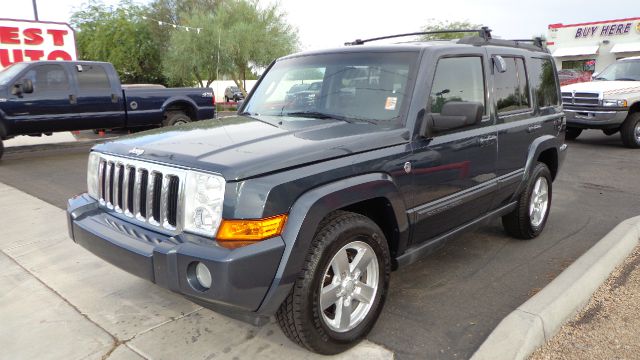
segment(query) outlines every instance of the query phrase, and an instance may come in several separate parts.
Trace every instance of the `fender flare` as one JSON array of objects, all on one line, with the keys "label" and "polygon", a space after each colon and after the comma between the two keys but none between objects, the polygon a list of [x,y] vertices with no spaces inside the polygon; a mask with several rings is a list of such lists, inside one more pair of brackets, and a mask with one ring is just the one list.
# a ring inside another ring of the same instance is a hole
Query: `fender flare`
[{"label": "fender flare", "polygon": [[[554,149],[558,152],[563,143],[563,142],[559,137],[550,135],[544,135],[534,140],[530,146],[523,175],[522,180],[517,190],[514,194],[514,200],[518,197],[523,189],[525,188],[528,180],[534,168],[541,153],[549,149]],[[557,155],[560,156],[559,152]]]},{"label": "fender flare", "polygon": [[[161,112],[164,114],[167,110],[167,108],[176,103],[181,102],[187,103],[191,108],[194,114],[197,116],[198,107],[196,103],[194,101],[188,97],[184,96],[173,96],[175,97],[171,97],[164,102],[161,107]],[[191,119],[194,120],[198,120],[196,119]]]},{"label": "fender flare", "polygon": [[310,190],[298,198],[291,208],[288,220],[282,235],[285,246],[284,252],[273,282],[257,312],[266,315],[273,315],[289,293],[297,277],[301,270],[315,233],[320,222],[328,213],[362,201],[383,197],[387,199],[392,206],[396,219],[401,242],[408,240],[409,224],[404,201],[397,187],[390,176],[384,173],[371,173],[330,183]]}]

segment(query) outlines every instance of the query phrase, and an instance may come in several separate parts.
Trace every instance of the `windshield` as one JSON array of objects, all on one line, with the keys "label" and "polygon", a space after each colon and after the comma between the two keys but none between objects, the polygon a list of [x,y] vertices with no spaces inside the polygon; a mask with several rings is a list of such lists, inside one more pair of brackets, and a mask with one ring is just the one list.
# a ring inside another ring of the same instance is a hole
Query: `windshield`
[{"label": "windshield", "polygon": [[16,75],[22,71],[27,65],[27,64],[22,63],[18,63],[10,66],[0,71],[0,85],[5,85],[12,81]]},{"label": "windshield", "polygon": [[400,52],[392,53],[370,52],[360,52],[296,57],[278,61],[265,75],[244,109],[245,113],[274,116],[290,116],[338,119],[348,121],[362,121],[379,123],[400,122],[401,109],[408,102],[407,93],[411,85],[418,52]]},{"label": "windshield", "polygon": [[595,80],[606,80],[611,81],[615,80],[624,81],[640,81],[640,60],[628,60],[626,61],[619,61],[611,65],[606,68],[599,74],[595,78]]}]

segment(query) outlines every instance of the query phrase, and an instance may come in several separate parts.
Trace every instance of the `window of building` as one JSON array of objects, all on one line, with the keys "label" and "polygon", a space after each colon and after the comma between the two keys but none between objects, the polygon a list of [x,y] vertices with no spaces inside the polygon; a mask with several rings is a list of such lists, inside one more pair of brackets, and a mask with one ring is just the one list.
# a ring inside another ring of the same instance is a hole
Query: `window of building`
[{"label": "window of building", "polygon": [[444,58],[439,60],[437,66],[430,97],[431,113],[440,113],[444,104],[451,101],[476,102],[483,105],[486,113],[485,98],[485,88],[482,62],[482,58],[478,56],[470,56],[466,57]]},{"label": "window of building", "polygon": [[562,70],[570,70],[587,71],[591,73],[595,72],[595,68],[596,60],[594,59],[586,59],[582,60],[574,60],[562,61]]},{"label": "window of building", "polygon": [[111,89],[110,83],[106,72],[102,66],[96,65],[80,65],[79,71],[77,72],[79,91],[88,90],[107,90]]},{"label": "window of building", "polygon": [[494,74],[494,91],[496,99],[498,113],[502,113],[526,109],[530,108],[529,84],[528,83],[523,58],[503,57],[506,64],[506,71],[502,73],[496,71]]},{"label": "window of building", "polygon": [[537,104],[540,108],[559,105],[559,101],[558,90],[554,75],[553,66],[550,59],[532,58],[528,68],[530,72],[533,92],[536,94]]}]

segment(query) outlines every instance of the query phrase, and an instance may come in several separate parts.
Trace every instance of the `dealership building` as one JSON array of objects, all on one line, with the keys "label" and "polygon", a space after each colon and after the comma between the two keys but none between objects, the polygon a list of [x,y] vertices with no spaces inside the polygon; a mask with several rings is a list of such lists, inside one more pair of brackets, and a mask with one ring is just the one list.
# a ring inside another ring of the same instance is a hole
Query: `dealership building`
[{"label": "dealership building", "polygon": [[558,69],[569,69],[593,72],[601,72],[605,67],[619,59],[634,56],[640,56],[640,17],[592,22],[566,25],[562,23],[548,25],[547,46],[555,59]]}]

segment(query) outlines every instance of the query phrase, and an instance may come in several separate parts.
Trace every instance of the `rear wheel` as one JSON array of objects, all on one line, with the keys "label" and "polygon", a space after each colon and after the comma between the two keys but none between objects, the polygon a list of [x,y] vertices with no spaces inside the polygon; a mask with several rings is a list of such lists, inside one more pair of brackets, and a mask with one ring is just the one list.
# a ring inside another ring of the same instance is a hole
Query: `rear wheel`
[{"label": "rear wheel", "polygon": [[640,112],[636,112],[628,115],[621,128],[621,138],[623,143],[626,147],[633,148],[640,148]]},{"label": "rear wheel", "polygon": [[581,133],[583,130],[579,128],[567,127],[565,137],[566,140],[573,140],[577,138]]},{"label": "rear wheel", "polygon": [[519,197],[516,208],[510,213],[502,217],[503,227],[508,234],[514,237],[522,239],[531,239],[537,237],[543,230],[547,220],[550,209],[552,197],[552,181],[551,174],[547,166],[543,163],[538,162],[532,173],[525,189]]},{"label": "rear wheel", "polygon": [[338,210],[330,215],[320,224],[309,251],[306,256],[305,263],[290,293],[277,312],[276,317],[282,330],[291,340],[312,351],[327,355],[340,353],[353,346],[367,335],[375,323],[383,307],[388,287],[390,270],[390,256],[387,242],[380,228],[370,219],[362,215]]},{"label": "rear wheel", "polygon": [[163,122],[163,126],[177,126],[186,124],[192,121],[191,120],[185,113],[180,111],[175,111],[177,112],[171,112],[167,113],[164,121]]}]

